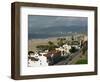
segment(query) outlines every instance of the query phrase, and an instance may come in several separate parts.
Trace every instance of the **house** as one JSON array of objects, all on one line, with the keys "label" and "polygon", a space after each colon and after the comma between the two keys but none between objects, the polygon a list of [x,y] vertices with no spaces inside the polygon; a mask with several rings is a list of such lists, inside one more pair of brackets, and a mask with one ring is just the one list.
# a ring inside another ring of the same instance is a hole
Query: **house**
[{"label": "house", "polygon": [[36,66],[34,67],[39,66],[48,66],[47,57],[46,57],[42,54],[35,52],[36,53],[31,53],[28,58],[28,66],[31,67]]},{"label": "house", "polygon": [[62,47],[58,47],[60,48],[56,48],[56,50],[61,52],[61,56],[64,56],[65,49]]},{"label": "house", "polygon": [[63,47],[64,48],[66,53],[71,53],[69,51],[71,48],[71,46],[67,44],[64,44]]},{"label": "house", "polygon": [[54,51],[51,51],[44,55],[45,56],[47,57],[48,63],[50,65],[52,65],[58,62],[61,57],[61,51],[56,50],[52,50]]},{"label": "house", "polygon": [[62,47],[56,48],[56,50],[61,51],[61,56],[65,56],[69,54],[70,52],[69,51],[71,48],[71,46],[66,44],[65,43]]}]

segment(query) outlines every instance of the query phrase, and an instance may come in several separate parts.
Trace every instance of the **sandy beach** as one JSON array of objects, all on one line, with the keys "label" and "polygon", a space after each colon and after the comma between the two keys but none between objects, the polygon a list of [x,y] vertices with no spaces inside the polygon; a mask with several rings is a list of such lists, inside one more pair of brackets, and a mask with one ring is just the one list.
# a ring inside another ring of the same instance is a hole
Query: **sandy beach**
[{"label": "sandy beach", "polygon": [[[49,41],[52,41],[55,45],[57,43],[57,39],[58,37],[53,37],[55,38],[51,38],[41,39],[34,39],[28,40],[28,50],[31,51],[35,51],[36,50],[36,46],[40,45],[44,45],[48,44]],[[59,38],[60,38],[61,37],[59,37]]]}]

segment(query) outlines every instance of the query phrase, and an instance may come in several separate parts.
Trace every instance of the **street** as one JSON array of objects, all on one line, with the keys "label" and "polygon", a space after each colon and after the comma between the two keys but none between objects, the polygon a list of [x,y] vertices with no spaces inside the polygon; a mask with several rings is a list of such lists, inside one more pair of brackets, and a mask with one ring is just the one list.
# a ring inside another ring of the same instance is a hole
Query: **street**
[{"label": "street", "polygon": [[81,49],[76,52],[68,56],[66,59],[59,62],[54,65],[69,65],[75,63],[79,58],[81,54],[82,53],[80,53],[82,49]]}]

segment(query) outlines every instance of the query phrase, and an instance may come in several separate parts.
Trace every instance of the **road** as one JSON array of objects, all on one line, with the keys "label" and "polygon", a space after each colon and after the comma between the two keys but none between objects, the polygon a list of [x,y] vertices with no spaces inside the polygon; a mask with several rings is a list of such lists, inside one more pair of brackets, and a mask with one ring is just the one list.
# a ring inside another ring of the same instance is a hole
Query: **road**
[{"label": "road", "polygon": [[64,65],[68,64],[66,65],[74,64],[79,58],[81,54],[82,53],[80,53],[82,49],[80,49],[80,50],[75,53],[74,53],[70,55],[68,55],[70,56],[66,58],[66,59],[59,62],[54,65]]}]

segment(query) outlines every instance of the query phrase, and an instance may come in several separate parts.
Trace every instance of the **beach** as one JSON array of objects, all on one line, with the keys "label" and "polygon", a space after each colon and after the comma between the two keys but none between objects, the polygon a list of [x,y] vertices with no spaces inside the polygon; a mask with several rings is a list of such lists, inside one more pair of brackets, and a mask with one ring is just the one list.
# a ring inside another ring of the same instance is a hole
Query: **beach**
[{"label": "beach", "polygon": [[55,37],[51,38],[41,39],[34,39],[28,40],[28,51],[36,51],[36,46],[41,45],[47,45],[49,41],[51,41],[55,44],[57,44],[57,38],[61,38],[59,37]]}]

